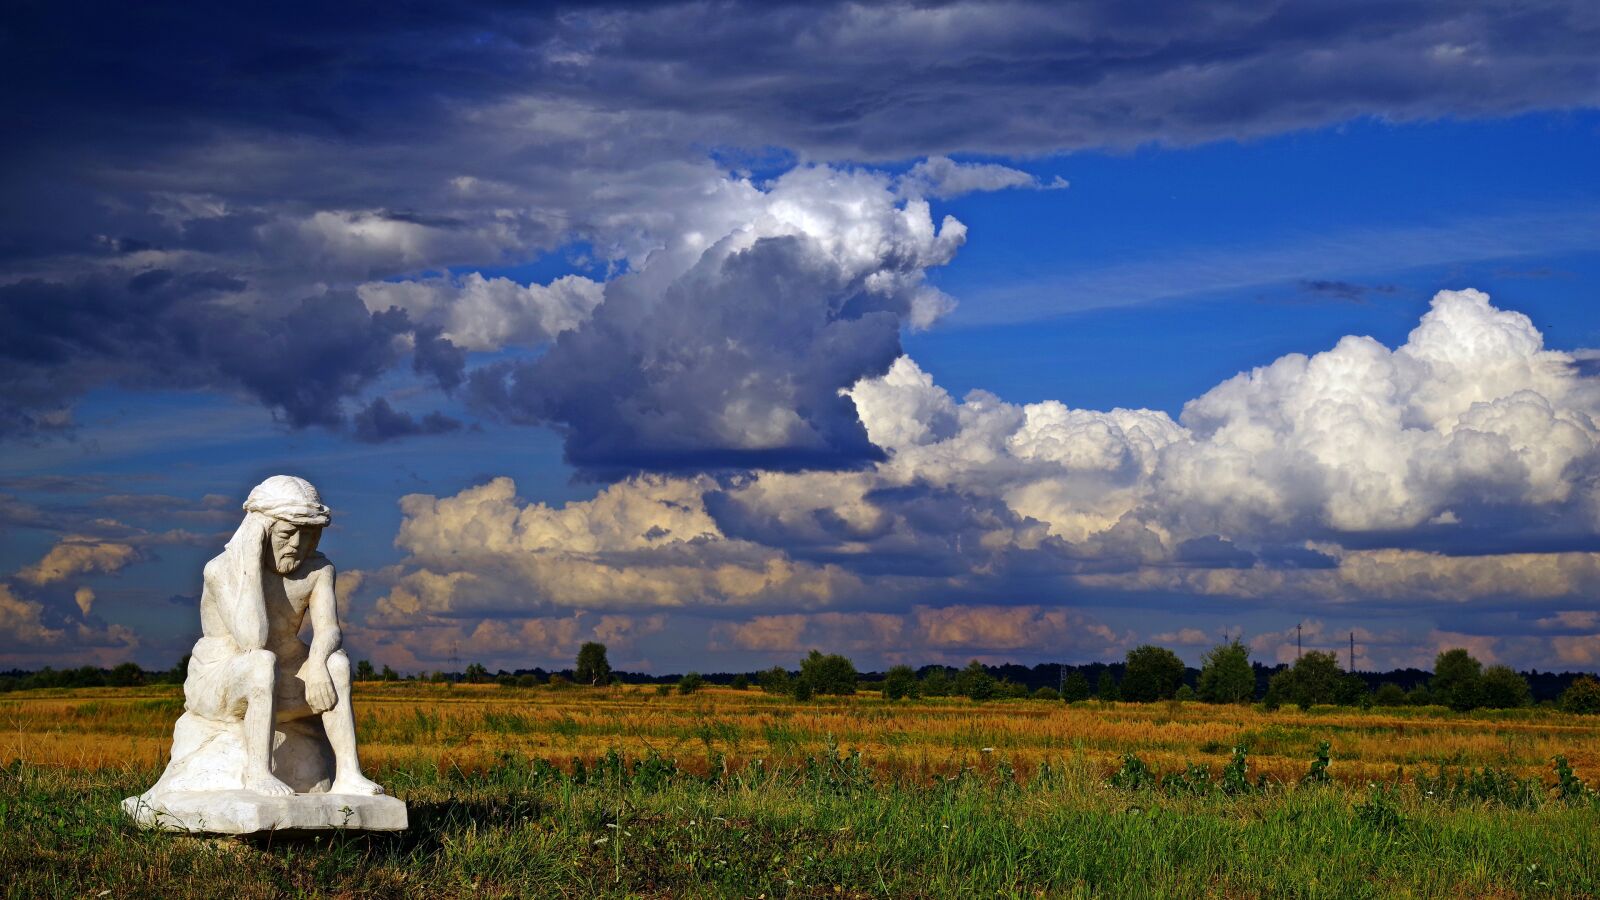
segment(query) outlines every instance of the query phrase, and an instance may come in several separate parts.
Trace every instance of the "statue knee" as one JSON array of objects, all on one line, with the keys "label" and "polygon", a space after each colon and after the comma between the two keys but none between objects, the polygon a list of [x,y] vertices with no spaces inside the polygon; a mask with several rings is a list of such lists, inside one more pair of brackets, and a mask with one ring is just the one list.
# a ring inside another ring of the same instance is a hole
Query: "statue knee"
[{"label": "statue knee", "polygon": [[254,688],[262,688],[270,690],[274,684],[276,673],[276,657],[273,652],[262,649],[247,652],[244,657],[250,686]]}]

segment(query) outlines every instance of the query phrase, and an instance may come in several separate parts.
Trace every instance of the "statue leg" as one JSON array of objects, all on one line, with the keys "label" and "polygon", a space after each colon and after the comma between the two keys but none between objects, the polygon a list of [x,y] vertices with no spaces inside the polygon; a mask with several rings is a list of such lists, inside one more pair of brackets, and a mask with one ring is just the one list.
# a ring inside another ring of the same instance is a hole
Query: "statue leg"
[{"label": "statue leg", "polygon": [[271,754],[274,735],[274,686],[277,675],[275,654],[266,650],[254,650],[241,655],[238,662],[245,699],[245,713],[243,723],[243,740],[246,756],[246,767],[242,777],[245,789],[268,795],[292,795],[294,790],[271,774]]},{"label": "statue leg", "polygon": [[322,715],[322,721],[335,757],[335,778],[328,793],[371,795],[384,794],[384,788],[362,775],[357,751],[351,692],[350,664],[347,657],[341,649],[328,657],[328,672],[333,683],[337,699],[334,707]]}]

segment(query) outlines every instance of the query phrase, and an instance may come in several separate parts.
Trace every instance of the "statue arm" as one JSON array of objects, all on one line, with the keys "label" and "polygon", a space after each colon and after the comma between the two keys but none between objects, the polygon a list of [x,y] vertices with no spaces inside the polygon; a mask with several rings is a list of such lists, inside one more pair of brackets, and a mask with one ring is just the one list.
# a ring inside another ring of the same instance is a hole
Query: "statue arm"
[{"label": "statue arm", "polygon": [[[241,651],[251,651],[265,648],[269,635],[269,623],[267,618],[264,599],[259,590],[248,590],[247,586],[219,583],[209,565],[205,574],[206,589],[216,600],[218,612],[230,635]],[[219,579],[224,582],[230,579]]]},{"label": "statue arm", "polygon": [[329,656],[340,647],[342,638],[338,622],[336,596],[336,571],[331,563],[325,563],[318,573],[310,595],[308,609],[312,622],[313,634],[309,649],[307,687],[307,702],[314,712],[324,712],[334,706],[337,698],[327,664]]}]

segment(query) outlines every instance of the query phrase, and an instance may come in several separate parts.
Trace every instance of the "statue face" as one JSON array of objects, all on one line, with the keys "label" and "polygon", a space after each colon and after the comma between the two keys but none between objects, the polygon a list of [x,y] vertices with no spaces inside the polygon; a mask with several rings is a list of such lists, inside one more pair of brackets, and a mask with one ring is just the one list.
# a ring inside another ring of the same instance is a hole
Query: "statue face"
[{"label": "statue face", "polygon": [[288,522],[274,521],[269,531],[272,557],[278,574],[287,576],[295,572],[316,549],[323,529],[319,526],[298,526]]}]

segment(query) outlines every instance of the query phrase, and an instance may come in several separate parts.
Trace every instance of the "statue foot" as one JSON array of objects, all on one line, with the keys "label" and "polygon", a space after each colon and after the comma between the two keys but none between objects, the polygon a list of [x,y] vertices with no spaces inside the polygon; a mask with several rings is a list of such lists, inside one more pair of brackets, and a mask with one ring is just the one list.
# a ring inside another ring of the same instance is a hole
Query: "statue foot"
[{"label": "statue foot", "polygon": [[289,796],[295,794],[295,790],[269,773],[264,772],[251,775],[247,775],[244,780],[244,788],[268,796]]},{"label": "statue foot", "polygon": [[376,795],[383,795],[386,791],[382,786],[356,773],[352,776],[338,776],[328,789],[329,794]]}]

